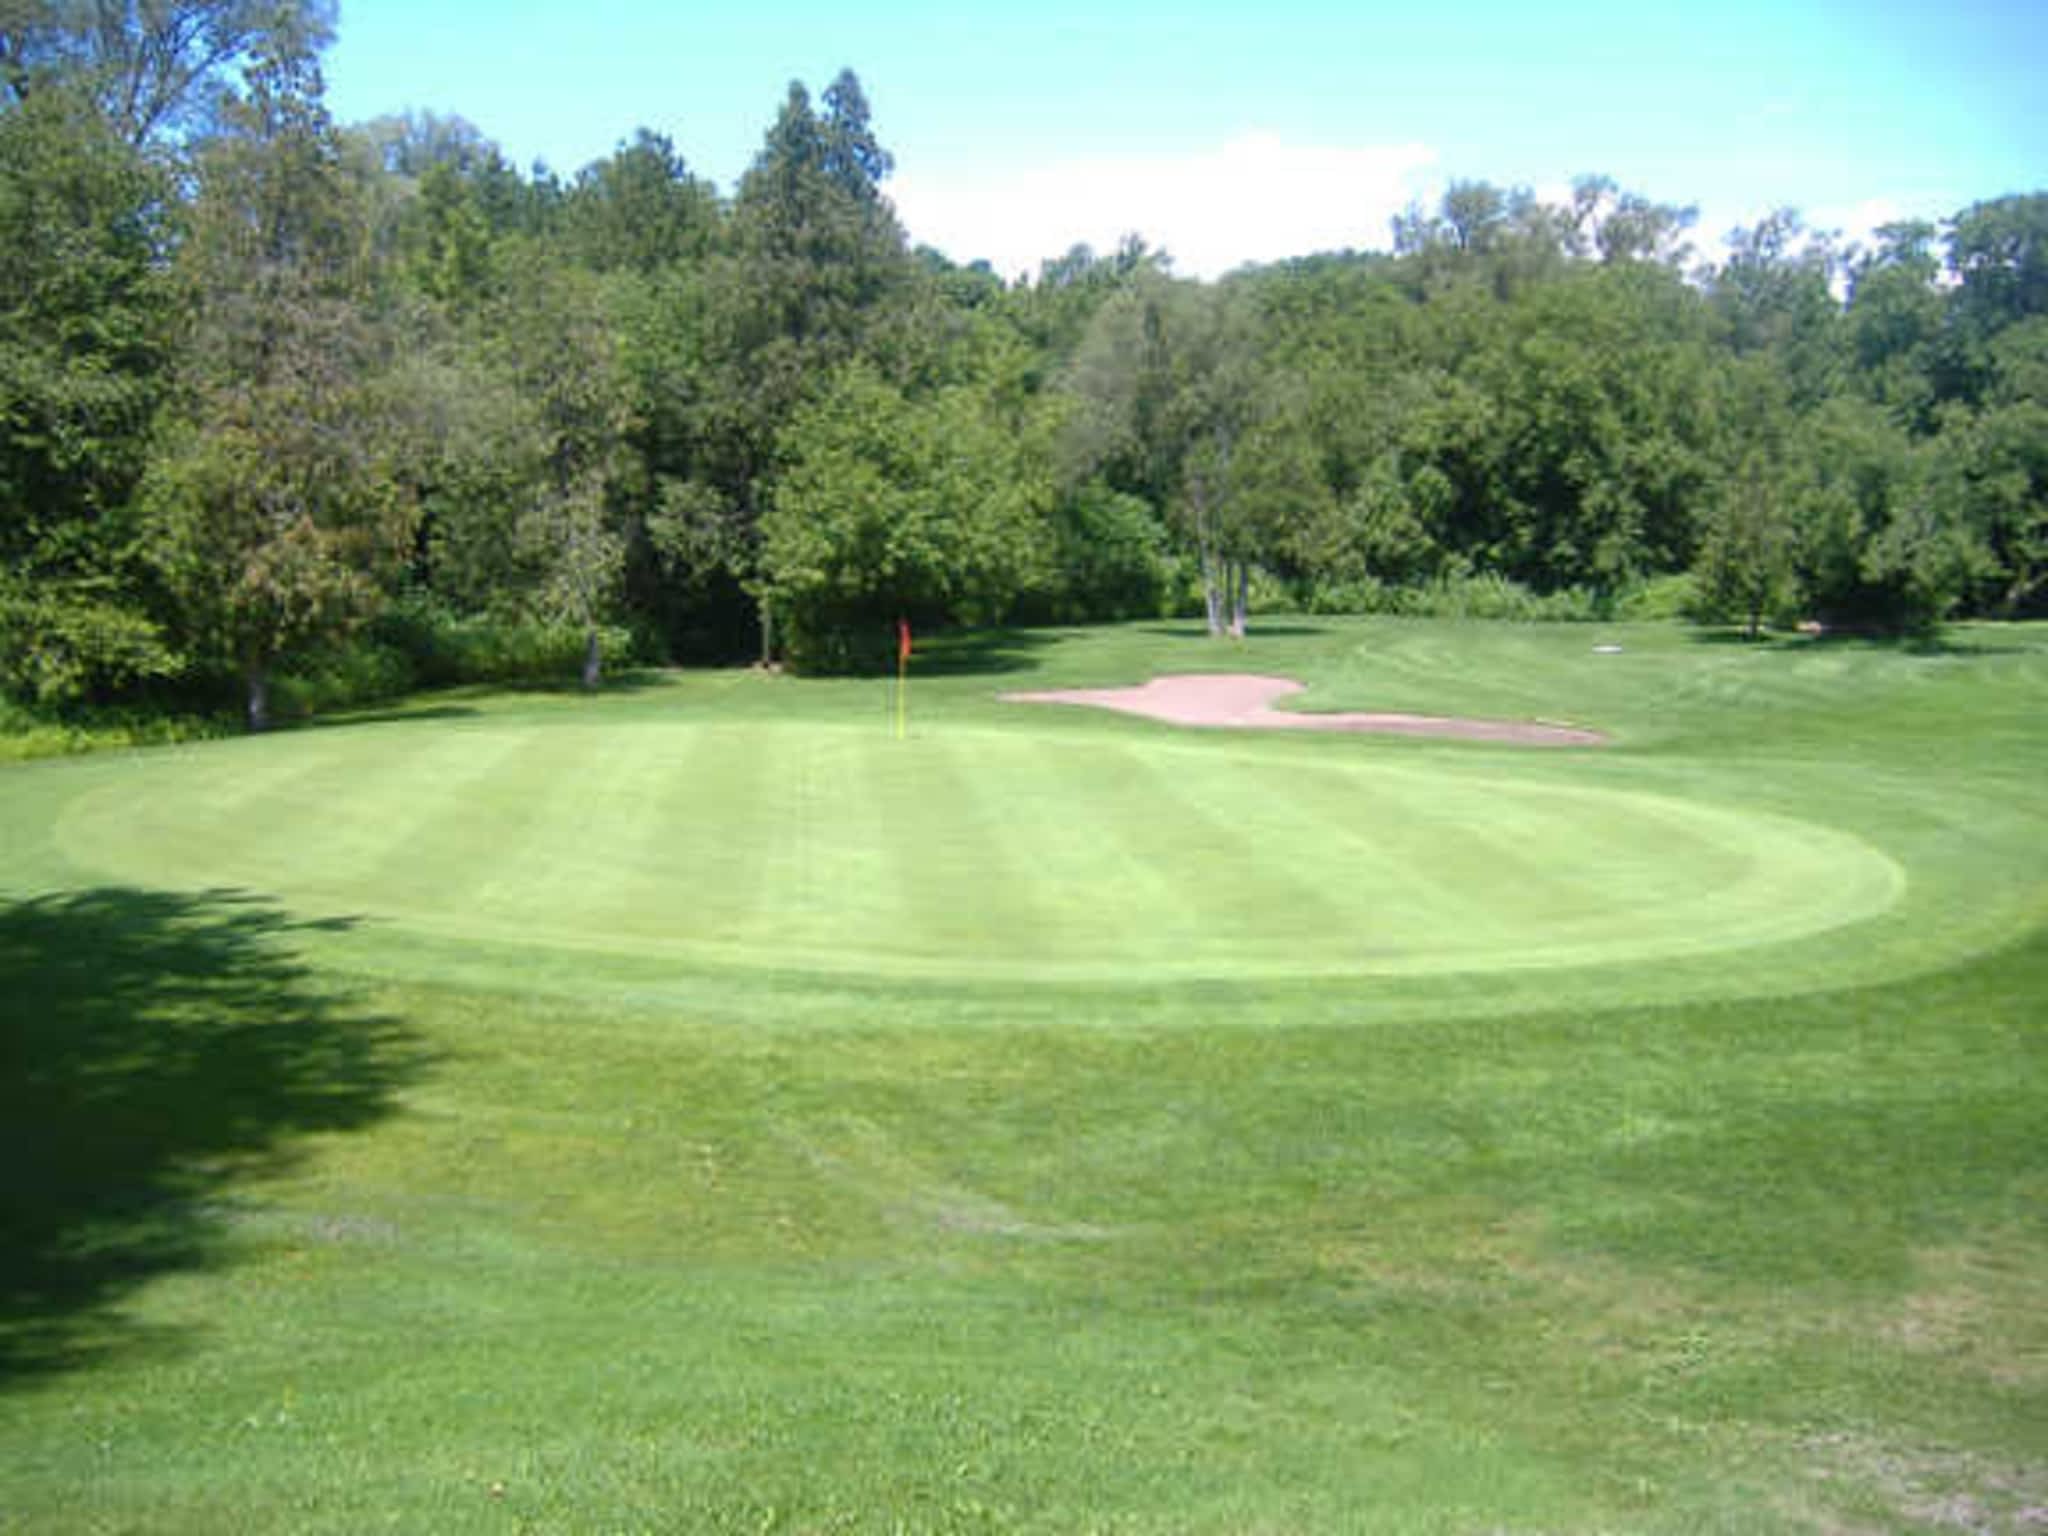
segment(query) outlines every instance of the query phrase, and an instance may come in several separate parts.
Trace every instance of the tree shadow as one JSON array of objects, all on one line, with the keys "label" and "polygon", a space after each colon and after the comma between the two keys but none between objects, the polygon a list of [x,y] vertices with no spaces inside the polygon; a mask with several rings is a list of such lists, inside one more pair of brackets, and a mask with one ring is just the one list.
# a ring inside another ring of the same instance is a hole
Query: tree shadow
[{"label": "tree shadow", "polygon": [[316,730],[347,726],[442,721],[477,717],[481,712],[472,706],[453,704],[438,704],[424,707],[409,708],[404,706],[361,709],[315,716],[298,723],[301,728]]},{"label": "tree shadow", "polygon": [[489,691],[601,698],[608,695],[635,696],[657,690],[667,685],[670,673],[659,667],[633,667],[605,671],[595,689],[583,688],[580,677],[572,675],[508,682],[492,685]]},{"label": "tree shadow", "polygon": [[1690,626],[1683,632],[1692,644],[1767,652],[1774,652],[1804,649],[1815,643],[1815,637],[1767,630],[1753,636],[1745,628],[1718,626]]},{"label": "tree shadow", "polygon": [[[1312,623],[1262,621],[1254,617],[1250,624],[1246,639],[1317,637],[1330,633],[1330,626]],[[1200,621],[1179,623],[1165,623],[1140,626],[1140,633],[1170,638],[1199,639],[1218,638],[1211,636],[1206,624]]]},{"label": "tree shadow", "polygon": [[1044,663],[1038,653],[1062,644],[1067,637],[1057,631],[1002,628],[946,631],[929,637],[918,636],[911,666],[913,677],[962,677],[1009,674],[1043,669]]},{"label": "tree shadow", "polygon": [[242,892],[177,893],[106,888],[36,897],[0,908],[0,1387],[85,1364],[145,1337],[119,1310],[132,1291],[158,1274],[218,1262],[227,1233],[222,1202],[239,1179],[288,1166],[304,1136],[363,1127],[391,1110],[394,1091],[424,1068],[425,1057],[406,1028],[319,984],[290,948],[293,934],[347,923],[298,923],[269,899]]},{"label": "tree shadow", "polygon": [[1929,633],[1894,633],[1848,630],[1836,630],[1813,634],[1766,630],[1754,638],[1741,628],[1695,626],[1685,631],[1692,643],[1773,653],[1876,652],[1922,657],[2002,656],[2026,653],[2027,648],[1956,631],[1940,630]]}]

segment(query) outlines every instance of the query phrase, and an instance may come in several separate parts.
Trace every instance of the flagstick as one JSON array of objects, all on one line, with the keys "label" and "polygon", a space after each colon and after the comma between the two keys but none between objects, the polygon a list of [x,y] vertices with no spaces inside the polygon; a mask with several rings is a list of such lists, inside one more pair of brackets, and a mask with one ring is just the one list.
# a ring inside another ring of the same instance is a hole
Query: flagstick
[{"label": "flagstick", "polygon": [[904,657],[899,648],[899,672],[897,694],[896,729],[896,739],[900,741],[905,738],[907,705],[907,657]]}]

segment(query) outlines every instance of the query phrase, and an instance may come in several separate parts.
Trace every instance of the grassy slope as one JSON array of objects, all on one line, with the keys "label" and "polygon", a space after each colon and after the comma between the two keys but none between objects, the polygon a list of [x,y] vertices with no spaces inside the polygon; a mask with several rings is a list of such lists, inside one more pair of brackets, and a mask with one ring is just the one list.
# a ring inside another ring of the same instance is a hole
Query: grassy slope
[{"label": "grassy slope", "polygon": [[[1512,759],[1506,770],[1811,819],[1866,840],[1907,871],[1898,909],[1833,936],[1706,961],[1497,976],[1028,987],[773,974],[299,926],[301,908],[129,890],[43,898],[0,917],[0,969],[31,1006],[0,1127],[32,1243],[8,1267],[0,1385],[0,1529],[1689,1530],[2019,1528],[2048,1500],[2048,1076],[2043,1051],[2048,635],[1968,630],[1951,653],[1714,646],[1673,631],[1620,631],[1621,657],[1591,657],[1589,631],[1376,623],[1266,635],[1224,661],[1310,681],[1305,706],[1409,708],[1589,720],[1621,738],[1607,755]],[[994,686],[1114,683],[1219,664],[1206,644],[1137,629],[1019,637],[935,655],[916,697],[921,730],[1010,725]],[[623,698],[440,701],[448,729],[653,728],[672,718],[881,726],[876,687],[694,675]],[[46,892],[72,879],[38,814],[136,759],[7,769],[0,809],[10,883]],[[1260,747],[1278,763],[1335,752],[1452,775],[1502,758],[1488,749],[1320,740]],[[1156,728],[1074,713],[1033,718],[1047,741],[1149,741]]]}]

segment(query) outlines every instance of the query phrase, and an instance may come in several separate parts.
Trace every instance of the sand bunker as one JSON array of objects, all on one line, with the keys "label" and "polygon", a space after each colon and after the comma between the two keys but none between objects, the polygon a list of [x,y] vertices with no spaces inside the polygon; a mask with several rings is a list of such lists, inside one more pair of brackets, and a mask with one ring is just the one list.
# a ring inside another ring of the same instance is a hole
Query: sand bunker
[{"label": "sand bunker", "polygon": [[1365,732],[1462,739],[1532,746],[1588,746],[1605,744],[1607,738],[1595,731],[1554,724],[1386,713],[1308,713],[1274,710],[1273,701],[1301,692],[1304,686],[1286,678],[1225,674],[1164,676],[1134,688],[1007,693],[1006,701],[1089,705],[1190,727]]}]

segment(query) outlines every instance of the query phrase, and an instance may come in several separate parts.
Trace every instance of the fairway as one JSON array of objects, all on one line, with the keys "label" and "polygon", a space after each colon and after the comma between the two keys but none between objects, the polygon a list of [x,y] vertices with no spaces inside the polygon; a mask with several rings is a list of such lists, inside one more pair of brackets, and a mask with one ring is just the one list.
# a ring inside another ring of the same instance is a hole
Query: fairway
[{"label": "fairway", "polygon": [[1810,935],[1881,913],[1900,893],[1902,872],[1864,842],[1813,823],[1644,792],[1517,779],[1494,761],[1391,764],[1357,752],[1316,755],[1187,747],[1155,736],[1126,739],[960,727],[899,742],[872,726],[685,725],[655,717],[602,728],[367,727],[197,748],[150,762],[61,806],[56,843],[87,879],[271,891],[307,912],[523,945],[605,949],[694,962],[1014,980],[1407,974],[1606,962],[1728,950]]},{"label": "fairway", "polygon": [[598,697],[459,691],[289,732],[0,767],[0,1532],[863,1533],[1383,1533],[1911,1533],[1957,1529],[2032,1536],[2048,1503],[2048,629],[1970,627],[1940,646],[1721,643],[1680,628],[1303,619],[1233,646],[1226,664],[1304,683],[1303,709],[1582,722],[1608,741],[1588,750],[1281,729],[1238,732],[1002,702],[1006,692],[1112,689],[1218,669],[1218,648],[1170,625],[922,638],[903,741],[887,682],[700,671],[630,678]]}]

